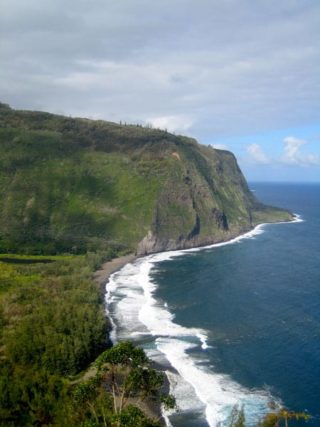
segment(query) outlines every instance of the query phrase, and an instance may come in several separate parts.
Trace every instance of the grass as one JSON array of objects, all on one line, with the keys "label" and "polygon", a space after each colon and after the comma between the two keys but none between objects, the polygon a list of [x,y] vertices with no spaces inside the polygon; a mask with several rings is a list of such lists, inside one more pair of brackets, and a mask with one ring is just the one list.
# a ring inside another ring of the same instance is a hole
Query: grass
[{"label": "grass", "polygon": [[63,156],[53,149],[50,156],[46,139],[42,141],[44,146],[39,146],[37,138],[32,138],[27,131],[27,136],[17,143],[13,133],[9,134],[12,139],[8,141],[8,132],[0,135],[2,146],[0,158],[0,181],[4,190],[0,197],[0,250],[12,252],[41,253],[82,252],[109,247],[111,243],[130,248],[147,233],[147,225],[151,222],[155,198],[163,179],[157,172],[161,167],[151,160],[132,163],[126,156],[116,153],[109,154],[82,150],[74,152],[63,150]]},{"label": "grass", "polygon": [[195,227],[196,217],[200,220],[198,244],[209,237],[228,238],[216,217],[225,216],[233,234],[252,227],[252,216],[265,218],[281,217],[281,211],[267,210],[255,200],[232,154],[200,145],[194,140],[156,129],[122,125],[108,122],[69,118],[47,113],[12,110],[2,104],[0,108],[0,185],[3,190],[0,195],[0,252],[35,254],[56,254],[71,253],[78,254],[110,248],[135,251],[140,240],[151,231],[161,239],[180,242],[188,239]]}]

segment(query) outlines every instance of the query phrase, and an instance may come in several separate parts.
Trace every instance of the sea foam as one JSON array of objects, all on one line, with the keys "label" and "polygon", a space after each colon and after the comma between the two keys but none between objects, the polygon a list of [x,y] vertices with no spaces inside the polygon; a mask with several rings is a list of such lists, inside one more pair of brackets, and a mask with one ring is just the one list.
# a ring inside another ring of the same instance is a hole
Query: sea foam
[{"label": "sea foam", "polygon": [[[244,408],[248,425],[256,425],[259,418],[268,411],[270,401],[273,400],[268,392],[264,390],[249,390],[242,387],[233,380],[229,376],[215,373],[213,368],[208,366],[206,356],[208,334],[206,330],[195,328],[188,328],[178,324],[174,320],[174,314],[170,312],[167,303],[156,299],[155,294],[158,285],[152,281],[151,274],[152,270],[156,268],[158,263],[201,250],[238,243],[245,239],[251,239],[264,232],[265,224],[261,224],[245,234],[229,241],[207,246],[203,248],[195,248],[186,250],[166,252],[147,256],[125,266],[119,271],[111,275],[106,286],[106,302],[109,316],[111,316],[113,324],[113,332],[111,338],[114,342],[118,339],[129,339],[139,340],[150,358],[161,360],[160,352],[175,370],[177,374],[168,371],[171,392],[175,395],[180,412],[200,412],[205,413],[205,419],[210,427],[223,426],[235,404]],[[169,413],[164,413],[166,424],[170,426],[170,419],[173,415]],[[197,357],[192,356],[192,349],[197,349]],[[303,221],[300,217],[296,215],[295,222]]]}]

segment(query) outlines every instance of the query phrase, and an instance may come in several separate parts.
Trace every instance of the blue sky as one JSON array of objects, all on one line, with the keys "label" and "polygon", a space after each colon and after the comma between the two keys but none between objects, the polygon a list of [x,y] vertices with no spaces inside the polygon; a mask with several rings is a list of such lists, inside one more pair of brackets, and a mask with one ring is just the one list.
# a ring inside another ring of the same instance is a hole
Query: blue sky
[{"label": "blue sky", "polygon": [[206,141],[217,148],[230,150],[236,155],[240,166],[248,180],[253,181],[317,182],[320,182],[320,125],[314,125],[312,126],[304,126],[285,129],[272,130],[255,134],[229,138],[223,138],[217,142],[212,144],[212,141]]},{"label": "blue sky", "polygon": [[151,125],[194,137],[201,143],[227,148],[234,152],[248,180],[289,181],[320,181],[320,0],[163,0],[159,2],[141,0],[0,0],[0,99],[15,108],[34,109],[76,116]]}]

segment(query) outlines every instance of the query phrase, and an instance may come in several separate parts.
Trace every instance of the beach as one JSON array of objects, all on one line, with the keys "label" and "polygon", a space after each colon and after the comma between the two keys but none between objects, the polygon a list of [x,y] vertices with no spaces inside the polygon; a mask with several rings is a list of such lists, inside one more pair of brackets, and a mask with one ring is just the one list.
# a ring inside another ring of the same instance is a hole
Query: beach
[{"label": "beach", "polygon": [[111,274],[121,269],[126,264],[134,261],[137,257],[133,254],[129,254],[124,256],[118,257],[104,263],[94,274],[94,280],[101,286],[101,290],[104,296],[105,294],[105,286]]},{"label": "beach", "polygon": [[[118,257],[104,263],[94,274],[94,279],[99,285],[101,290],[101,294],[105,297],[106,291],[106,285],[111,275],[119,270],[126,265],[136,260],[137,256],[133,254],[129,254],[124,256]],[[143,402],[139,399],[131,398],[128,400],[128,404],[133,404],[141,409],[149,418],[159,420],[163,419],[162,417],[161,406],[160,404],[150,399],[145,399]],[[164,393],[168,392],[169,388],[167,377],[165,375],[163,388],[162,392]],[[153,365],[155,369],[162,370],[158,365],[154,363]],[[111,330],[111,322],[108,318],[108,322]]]}]

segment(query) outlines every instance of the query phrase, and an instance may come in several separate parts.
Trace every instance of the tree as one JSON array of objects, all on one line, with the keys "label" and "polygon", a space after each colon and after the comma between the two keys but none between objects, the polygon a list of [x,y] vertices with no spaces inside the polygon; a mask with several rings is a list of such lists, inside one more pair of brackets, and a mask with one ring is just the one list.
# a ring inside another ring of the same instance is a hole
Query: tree
[{"label": "tree", "polygon": [[285,408],[281,408],[277,413],[271,413],[267,414],[263,420],[259,425],[259,427],[279,427],[284,424],[285,427],[289,427],[289,420],[293,419],[297,421],[301,420],[305,421],[310,420],[311,416],[304,412],[299,412],[289,411],[289,410]]},{"label": "tree", "polygon": [[122,342],[101,354],[96,361],[96,366],[100,375],[104,378],[105,384],[109,386],[113,399],[113,406],[114,412],[118,420],[117,426],[123,425],[121,421],[123,412],[126,407],[129,398],[133,397],[137,397],[143,401],[148,397],[159,400],[168,406],[173,407],[175,403],[174,397],[162,397],[159,393],[163,384],[164,378],[163,374],[157,371],[150,366],[150,361],[147,357],[142,349],[135,347],[129,342]]},{"label": "tree", "polygon": [[228,427],[245,427],[245,419],[244,410],[242,406],[239,410],[239,408],[238,405],[235,405],[232,410],[228,421]]}]

